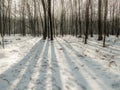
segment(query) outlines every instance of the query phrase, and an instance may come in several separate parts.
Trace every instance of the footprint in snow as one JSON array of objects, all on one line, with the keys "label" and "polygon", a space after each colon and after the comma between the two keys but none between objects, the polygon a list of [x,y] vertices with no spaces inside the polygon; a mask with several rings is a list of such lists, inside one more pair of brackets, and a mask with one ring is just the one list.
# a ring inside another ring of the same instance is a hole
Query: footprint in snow
[{"label": "footprint in snow", "polygon": [[98,78],[95,77],[91,77],[95,80]]},{"label": "footprint in snow", "polygon": [[0,88],[5,88],[9,86],[10,82],[6,79],[4,79],[0,78]]},{"label": "footprint in snow", "polygon": [[79,68],[77,67],[73,68],[76,70],[79,70]]},{"label": "footprint in snow", "polygon": [[117,89],[119,89],[120,90],[120,82],[119,81],[112,84],[112,88]]},{"label": "footprint in snow", "polygon": [[59,48],[59,50],[63,50],[63,48]]},{"label": "footprint in snow", "polygon": [[80,84],[80,86],[82,89],[83,90],[87,90],[87,89],[84,85]]},{"label": "footprint in snow", "polygon": [[65,86],[67,90],[70,90],[70,87],[67,85]]},{"label": "footprint in snow", "polygon": [[83,67],[84,67],[84,63],[83,65],[80,66]]},{"label": "footprint in snow", "polygon": [[81,57],[85,57],[79,54],[76,56]]}]

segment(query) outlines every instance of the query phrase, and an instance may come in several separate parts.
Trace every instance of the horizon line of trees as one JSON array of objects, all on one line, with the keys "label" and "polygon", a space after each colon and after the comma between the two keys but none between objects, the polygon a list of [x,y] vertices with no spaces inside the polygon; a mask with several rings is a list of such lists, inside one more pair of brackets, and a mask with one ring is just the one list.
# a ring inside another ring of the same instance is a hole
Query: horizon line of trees
[{"label": "horizon line of trees", "polygon": [[[120,33],[120,0],[19,0],[19,4],[13,0],[0,0],[0,32],[2,39],[3,42],[4,42],[4,36],[7,35],[16,34],[20,34],[24,36],[26,36],[26,34],[29,34],[33,36],[40,36],[42,35],[44,40],[49,37],[52,41],[53,40],[55,36],[62,35],[60,36],[71,35],[81,38],[84,37],[84,41],[86,45],[89,34],[93,38],[94,34],[98,34],[98,40],[103,40],[103,45],[105,48],[105,44],[106,38],[110,35],[116,35],[116,37],[118,37]],[[4,47],[4,43],[3,44],[3,48]]]}]

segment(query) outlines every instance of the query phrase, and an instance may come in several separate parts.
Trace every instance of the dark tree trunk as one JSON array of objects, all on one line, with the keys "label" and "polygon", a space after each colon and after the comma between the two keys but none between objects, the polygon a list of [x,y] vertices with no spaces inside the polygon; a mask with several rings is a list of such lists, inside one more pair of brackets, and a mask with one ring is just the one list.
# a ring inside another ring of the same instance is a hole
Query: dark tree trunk
[{"label": "dark tree trunk", "polygon": [[101,9],[102,5],[102,0],[98,0],[98,40],[102,40],[103,39],[102,34],[102,7]]}]

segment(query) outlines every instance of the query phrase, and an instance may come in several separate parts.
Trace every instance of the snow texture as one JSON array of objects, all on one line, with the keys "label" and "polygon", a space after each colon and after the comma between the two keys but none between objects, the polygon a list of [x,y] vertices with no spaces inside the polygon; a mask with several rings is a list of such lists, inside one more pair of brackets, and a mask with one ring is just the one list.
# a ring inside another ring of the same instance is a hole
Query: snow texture
[{"label": "snow texture", "polygon": [[82,38],[76,38],[71,36],[67,36],[63,38],[58,38],[60,37],[55,38],[54,41],[47,40],[43,40],[41,37],[35,37],[35,38],[30,36],[24,37],[23,37],[19,35],[15,36],[5,37],[5,49],[2,49],[2,47],[0,44],[0,90],[120,90],[120,39],[113,36],[110,36],[106,41],[107,45],[104,49],[102,46],[102,42],[98,41],[95,38],[98,36],[94,36],[94,38],[89,38],[88,43],[87,45],[84,44]]}]

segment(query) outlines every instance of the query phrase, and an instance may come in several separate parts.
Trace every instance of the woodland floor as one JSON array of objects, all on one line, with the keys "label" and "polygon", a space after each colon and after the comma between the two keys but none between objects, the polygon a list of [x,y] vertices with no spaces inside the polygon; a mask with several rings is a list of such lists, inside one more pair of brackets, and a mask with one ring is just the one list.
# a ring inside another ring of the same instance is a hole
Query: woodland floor
[{"label": "woodland floor", "polygon": [[43,38],[37,37],[34,38],[30,36],[24,37],[22,37],[18,35],[18,36],[5,37],[6,39],[5,45],[6,43],[5,49],[2,49],[1,44],[0,47],[0,51],[1,49],[0,56],[0,90],[120,90],[120,39],[113,36],[107,39],[106,43],[107,47],[103,48],[102,46],[102,42],[100,42],[95,39],[97,36],[88,40],[88,44],[86,46],[83,42],[83,38],[76,38],[71,36],[67,36],[63,38],[62,37],[58,37],[54,39],[54,41],[47,40],[45,41],[41,39]]}]

